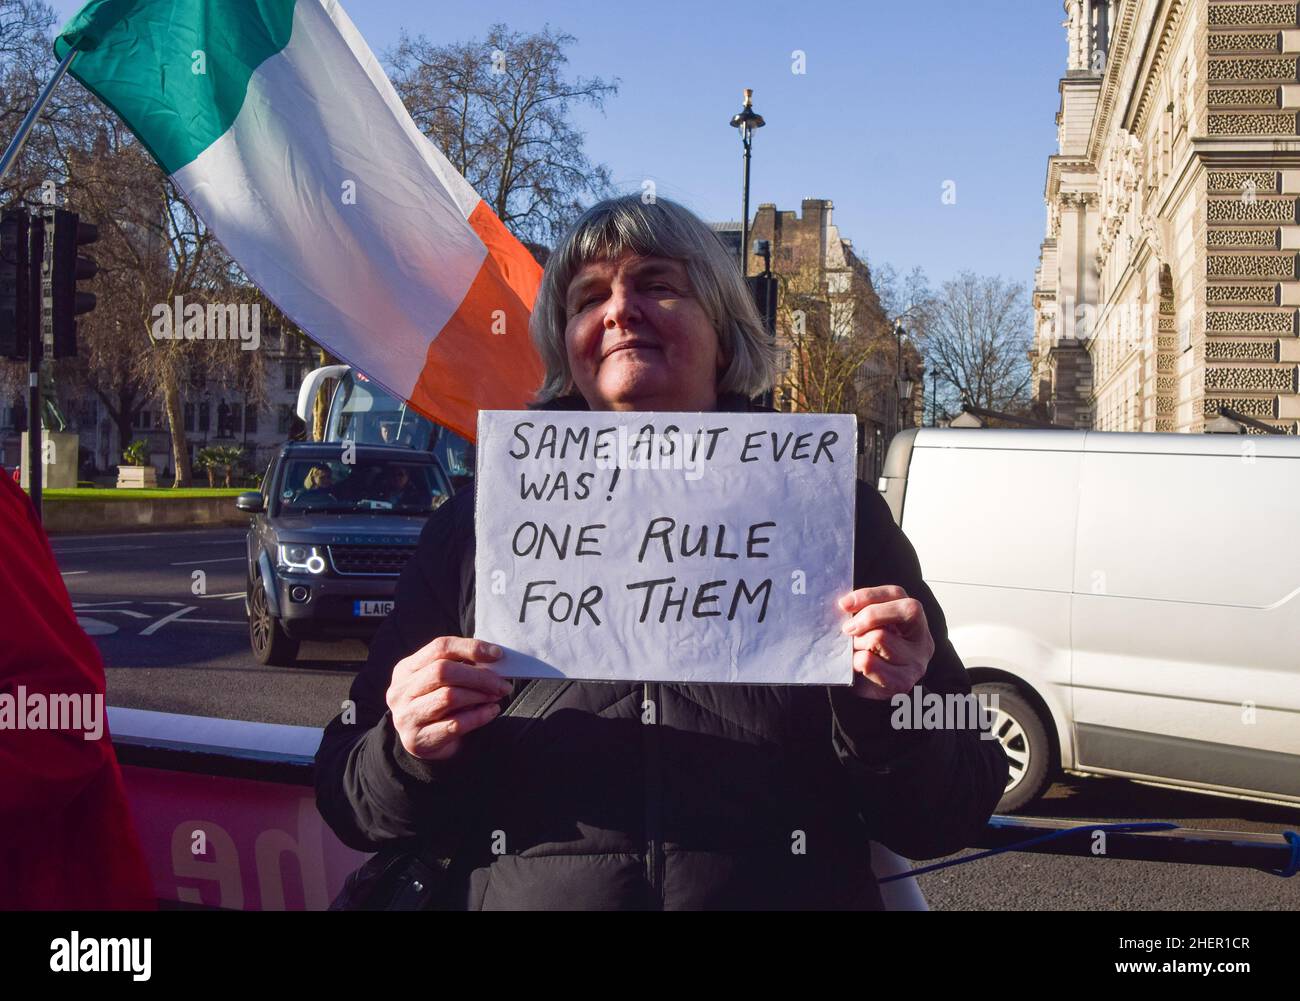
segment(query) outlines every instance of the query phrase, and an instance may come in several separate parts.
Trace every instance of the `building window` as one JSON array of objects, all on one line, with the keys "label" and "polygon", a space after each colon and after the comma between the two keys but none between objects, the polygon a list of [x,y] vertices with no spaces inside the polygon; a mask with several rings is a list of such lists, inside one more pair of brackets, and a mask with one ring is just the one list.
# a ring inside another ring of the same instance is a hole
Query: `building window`
[{"label": "building window", "polygon": [[132,423],[133,428],[140,430],[148,430],[152,428],[152,413],[148,410],[140,410],[135,416]]},{"label": "building window", "polygon": [[284,363],[284,389],[289,390],[297,389],[302,380],[302,363],[285,361]]},{"label": "building window", "polygon": [[245,432],[251,434],[258,432],[258,413],[257,408],[253,405],[246,405],[244,408],[244,424]]},{"label": "building window", "polygon": [[209,432],[210,426],[211,415],[209,402],[205,400],[198,405],[198,421],[199,431],[205,434]]},{"label": "building window", "polygon": [[280,404],[278,407],[277,422],[277,433],[286,435],[290,432],[292,419],[294,415],[294,408],[287,404]]},{"label": "building window", "polygon": [[187,402],[183,407],[183,420],[184,430],[188,433],[193,433],[195,430],[195,404]]}]

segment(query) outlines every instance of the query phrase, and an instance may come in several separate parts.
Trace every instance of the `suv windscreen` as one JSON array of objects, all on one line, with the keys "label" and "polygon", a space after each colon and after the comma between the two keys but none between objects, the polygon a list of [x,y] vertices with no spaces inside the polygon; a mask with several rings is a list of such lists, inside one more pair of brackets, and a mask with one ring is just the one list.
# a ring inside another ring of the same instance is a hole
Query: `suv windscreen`
[{"label": "suv windscreen", "polygon": [[352,441],[371,444],[399,445],[424,451],[430,449],[439,429],[434,423],[410,410],[405,403],[386,393],[375,384],[359,376],[351,375],[342,381],[331,404],[326,441]]},{"label": "suv windscreen", "polygon": [[359,457],[356,462],[348,465],[338,460],[314,458],[295,458],[283,460],[285,468],[279,482],[278,513],[351,513],[355,512],[405,514],[425,514],[437,508],[448,496],[436,475],[434,466],[429,463],[411,463],[399,461],[364,459]]}]

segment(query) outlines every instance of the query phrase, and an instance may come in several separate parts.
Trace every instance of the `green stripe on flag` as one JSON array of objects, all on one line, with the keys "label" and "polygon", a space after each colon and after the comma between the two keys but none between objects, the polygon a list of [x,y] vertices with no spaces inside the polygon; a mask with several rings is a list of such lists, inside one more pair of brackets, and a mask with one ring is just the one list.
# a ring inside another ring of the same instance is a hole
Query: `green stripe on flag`
[{"label": "green stripe on flag", "polygon": [[91,0],[64,28],[54,43],[55,53],[61,60],[72,46],[79,50],[68,71],[120,116],[170,175],[189,163],[229,129],[244,103],[250,78],[259,65],[285,47],[290,38],[295,0]]}]

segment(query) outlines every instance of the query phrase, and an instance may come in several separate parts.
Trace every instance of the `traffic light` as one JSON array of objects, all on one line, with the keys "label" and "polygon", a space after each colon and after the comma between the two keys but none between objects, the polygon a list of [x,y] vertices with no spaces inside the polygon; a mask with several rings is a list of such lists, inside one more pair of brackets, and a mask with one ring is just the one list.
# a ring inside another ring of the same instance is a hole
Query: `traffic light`
[{"label": "traffic light", "polygon": [[26,360],[28,355],[30,312],[29,248],[29,218],[26,211],[6,211],[0,219],[0,358],[15,360]]},{"label": "traffic light", "polygon": [[78,254],[79,248],[98,239],[97,226],[82,222],[77,214],[62,209],[48,208],[42,211],[45,230],[45,247],[42,274],[44,304],[43,335],[48,356],[55,358],[76,356],[76,317],[94,309],[97,302],[94,294],[77,290],[77,283],[92,278],[99,268],[93,259]]}]

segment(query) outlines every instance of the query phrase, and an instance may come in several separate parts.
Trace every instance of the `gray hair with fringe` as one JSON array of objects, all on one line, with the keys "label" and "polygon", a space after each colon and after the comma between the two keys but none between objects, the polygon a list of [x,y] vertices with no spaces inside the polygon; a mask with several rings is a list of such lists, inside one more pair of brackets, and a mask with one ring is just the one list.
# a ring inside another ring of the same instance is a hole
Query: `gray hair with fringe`
[{"label": "gray hair with fringe", "polygon": [[716,386],[717,393],[735,392],[751,398],[772,388],[775,372],[775,350],[735,260],[707,225],[683,206],[661,197],[645,202],[640,195],[629,195],[600,201],[585,211],[549,256],[530,321],[530,334],[545,365],[544,381],[537,394],[537,404],[575,392],[564,339],[567,325],[566,298],[570,283],[583,266],[593,261],[615,259],[626,253],[675,259],[683,262],[695,295],[715,329],[726,363]]}]

